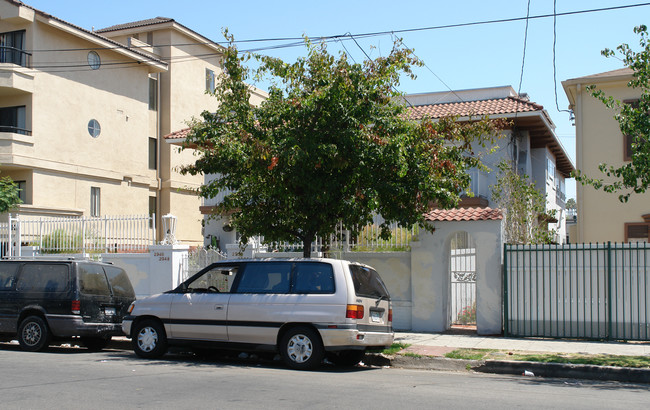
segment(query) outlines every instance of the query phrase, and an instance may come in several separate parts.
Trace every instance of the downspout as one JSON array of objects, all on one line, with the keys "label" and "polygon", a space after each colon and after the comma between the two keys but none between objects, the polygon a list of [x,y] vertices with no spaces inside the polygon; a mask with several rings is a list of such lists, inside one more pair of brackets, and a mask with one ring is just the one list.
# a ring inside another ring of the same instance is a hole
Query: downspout
[{"label": "downspout", "polygon": [[156,180],[157,184],[156,195],[156,221],[154,221],[157,228],[156,235],[156,240],[159,240],[159,232],[162,227],[157,222],[161,216],[162,189],[161,166],[162,145],[163,143],[161,133],[162,126],[161,121],[162,121],[161,108],[161,72],[156,73],[157,81],[157,91],[156,100],[157,107],[156,114],[157,118],[156,123],[157,148],[156,165]]},{"label": "downspout", "polygon": [[[580,171],[583,169],[583,146],[584,142],[583,133],[582,85],[579,82],[576,86],[576,106],[574,112],[579,114],[575,115],[576,137],[576,169]],[[578,216],[577,223],[577,243],[584,243],[584,224],[580,221],[585,221],[581,216],[583,208],[584,186],[578,182],[576,184],[576,208]]]}]

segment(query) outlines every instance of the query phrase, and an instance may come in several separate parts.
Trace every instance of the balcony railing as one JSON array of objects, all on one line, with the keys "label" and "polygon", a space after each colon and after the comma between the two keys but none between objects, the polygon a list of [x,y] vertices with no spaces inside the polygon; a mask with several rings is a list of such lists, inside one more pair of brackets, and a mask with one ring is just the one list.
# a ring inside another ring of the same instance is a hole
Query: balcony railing
[{"label": "balcony railing", "polygon": [[28,53],[23,50],[14,47],[0,46],[0,63],[9,63],[18,65],[29,68],[31,67],[31,53]]},{"label": "balcony railing", "polygon": [[32,135],[32,131],[30,130],[14,126],[4,125],[0,125],[0,132],[12,133],[31,136]]}]

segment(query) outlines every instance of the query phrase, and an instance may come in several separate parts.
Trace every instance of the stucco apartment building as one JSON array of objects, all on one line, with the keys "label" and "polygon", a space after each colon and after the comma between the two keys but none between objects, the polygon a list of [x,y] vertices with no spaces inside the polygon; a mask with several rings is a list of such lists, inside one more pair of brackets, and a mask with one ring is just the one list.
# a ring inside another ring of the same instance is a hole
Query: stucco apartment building
[{"label": "stucco apartment building", "polygon": [[[556,230],[556,243],[564,243],[566,238],[565,207],[565,181],[570,175],[574,168],[564,148],[555,134],[555,125],[542,105],[532,102],[526,94],[520,95],[510,86],[496,87],[406,95],[405,98],[409,105],[410,118],[418,120],[426,116],[434,119],[446,116],[457,116],[459,121],[467,121],[484,116],[494,119],[499,118],[507,119],[510,123],[509,127],[502,131],[502,137],[495,142],[497,148],[495,152],[486,156],[483,161],[492,171],[487,172],[474,170],[472,174],[471,190],[474,196],[464,198],[460,204],[460,208],[496,208],[489,187],[497,182],[497,164],[502,160],[507,160],[522,174],[527,175],[537,188],[546,198],[546,209],[555,211],[556,221],[549,223],[549,229]],[[441,211],[430,214],[438,220],[470,220],[471,212]]]},{"label": "stucco apartment building", "polygon": [[[621,101],[632,103],[640,97],[640,91],[626,86],[632,78],[632,69],[624,68],[607,72],[567,80],[562,83],[575,116],[576,136],[576,167],[589,177],[608,178],[597,169],[601,163],[617,167],[630,160],[631,138],[622,134],[618,122],[613,118],[616,113],[592,96],[585,88],[590,85],[595,85],[609,95]],[[650,193],[632,195],[627,203],[621,203],[617,194],[608,193],[577,183],[577,243],[613,241],[617,242],[648,241],[650,221]]]},{"label": "stucco apartment building", "polygon": [[215,99],[207,93],[220,73],[221,46],[169,18],[158,18],[118,25],[94,31],[86,30],[15,0],[0,0],[0,172],[19,183],[23,203],[15,212],[22,216],[77,216],[157,214],[160,227],[160,216],[171,213],[178,217],[176,237],[183,242],[203,244],[201,201],[193,191],[204,181],[202,176],[183,176],[178,171],[179,166],[194,160],[191,150],[182,151],[164,142],[162,136],[187,126],[187,121],[216,106]]}]

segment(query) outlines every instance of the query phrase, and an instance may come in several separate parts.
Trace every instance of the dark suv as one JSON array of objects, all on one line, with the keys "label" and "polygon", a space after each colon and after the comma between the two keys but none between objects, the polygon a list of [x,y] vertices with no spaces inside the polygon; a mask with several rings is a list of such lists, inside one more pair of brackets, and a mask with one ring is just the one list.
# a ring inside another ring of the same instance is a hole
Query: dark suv
[{"label": "dark suv", "polygon": [[129,306],[135,299],[134,290],[125,271],[113,265],[85,260],[56,260],[35,259],[0,261],[0,340],[10,340],[16,336],[23,350],[34,351],[44,350],[53,340],[62,341],[71,340],[77,336],[88,349],[99,350],[105,347],[113,335],[122,335],[121,324]]}]

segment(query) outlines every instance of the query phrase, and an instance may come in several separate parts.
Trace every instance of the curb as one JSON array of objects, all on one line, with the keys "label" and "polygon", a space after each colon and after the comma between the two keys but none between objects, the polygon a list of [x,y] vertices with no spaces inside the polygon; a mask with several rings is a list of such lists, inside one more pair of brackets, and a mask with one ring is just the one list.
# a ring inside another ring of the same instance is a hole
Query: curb
[{"label": "curb", "polygon": [[484,362],[480,365],[471,369],[480,372],[502,374],[524,374],[526,371],[531,372],[536,376],[556,378],[586,379],[590,380],[611,381],[642,383],[650,384],[650,369],[638,368],[584,365],[553,363],[544,363],[519,361],[515,362],[511,361],[495,361],[489,360]]},{"label": "curb", "polygon": [[485,373],[519,375],[531,375],[536,377],[582,379],[593,380],[626,382],[650,384],[650,369],[621,367],[534,362],[520,361],[504,361],[490,360],[484,361],[451,359],[439,357],[426,356],[416,357],[400,355],[388,356],[381,354],[367,354],[363,362],[367,365],[427,370],[454,371],[472,371]]},{"label": "curb", "polygon": [[[390,356],[379,353],[367,353],[363,361],[365,365],[373,366],[425,370],[452,371],[472,371],[484,373],[518,375],[522,375],[531,373],[536,377],[579,379],[650,384],[650,369],[621,367],[586,365],[516,361],[487,360],[488,361],[452,359],[432,356],[411,356],[398,354]],[[107,348],[125,350],[132,350],[131,340],[125,337],[114,337]]]}]

